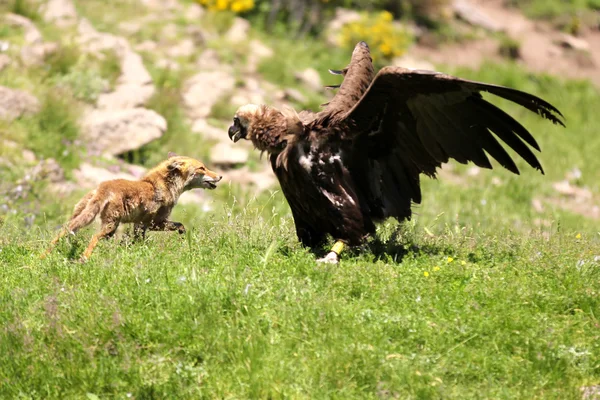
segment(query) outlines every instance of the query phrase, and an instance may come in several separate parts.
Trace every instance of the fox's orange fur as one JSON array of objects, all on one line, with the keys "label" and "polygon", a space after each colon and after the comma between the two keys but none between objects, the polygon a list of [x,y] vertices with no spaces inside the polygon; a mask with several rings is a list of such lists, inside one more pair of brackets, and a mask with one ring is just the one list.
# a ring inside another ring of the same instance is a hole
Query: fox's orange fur
[{"label": "fox's orange fur", "polygon": [[102,222],[100,232],[93,236],[87,248],[83,254],[82,259],[87,261],[100,239],[112,237],[120,223],[134,223],[134,237],[145,236],[145,230],[186,232],[183,224],[169,220],[168,218],[180,195],[185,191],[196,188],[214,189],[222,177],[206,168],[203,163],[195,159],[170,153],[169,158],[151,170],[138,181],[120,179],[103,182],[94,190],[85,195],[74,207],[74,211],[67,225],[53,240],[44,257],[53,249],[60,239],[68,233],[74,233],[93,222],[98,214]]}]

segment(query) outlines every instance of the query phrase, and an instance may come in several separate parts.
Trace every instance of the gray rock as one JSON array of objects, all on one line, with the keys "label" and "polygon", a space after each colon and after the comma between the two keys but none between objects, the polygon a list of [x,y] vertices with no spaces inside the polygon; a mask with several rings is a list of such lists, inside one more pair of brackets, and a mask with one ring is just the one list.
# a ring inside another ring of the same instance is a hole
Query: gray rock
[{"label": "gray rock", "polygon": [[4,54],[0,54],[0,72],[9,66],[12,62],[12,60],[8,55]]},{"label": "gray rock", "polygon": [[128,42],[125,38],[105,33],[101,33],[96,30],[87,19],[82,18],[78,25],[78,35],[77,40],[80,45],[82,50],[99,56],[104,51],[108,50],[115,51],[117,55],[123,58],[126,52],[130,51],[130,47]]},{"label": "gray rock", "polygon": [[570,48],[575,50],[584,51],[586,52],[590,50],[590,45],[586,40],[567,34],[563,34],[560,40],[560,45],[566,48]]},{"label": "gray rock", "polygon": [[43,15],[45,21],[54,23],[60,27],[66,27],[74,25],[77,21],[78,17],[75,6],[71,0],[49,0],[45,8]]},{"label": "gray rock", "polygon": [[152,83],[152,77],[144,66],[142,58],[139,54],[129,50],[124,53],[121,62],[121,67],[122,73],[118,80],[119,84],[132,84],[143,85]]},{"label": "gray rock", "polygon": [[82,124],[82,131],[91,149],[116,155],[137,149],[146,144],[161,137],[167,129],[167,122],[163,117],[154,111],[142,108],[135,108],[118,111],[106,110],[94,110],[85,114]]},{"label": "gray rock", "polygon": [[193,123],[191,128],[192,132],[200,134],[204,139],[222,141],[228,141],[230,140],[226,132],[227,130],[226,128],[222,129],[209,124],[205,119],[196,119]]},{"label": "gray rock", "polygon": [[502,30],[501,26],[482,10],[475,5],[465,0],[456,0],[453,4],[454,13],[460,18],[466,22],[474,26],[477,26],[492,32],[497,32]]},{"label": "gray rock", "polygon": [[248,150],[240,146],[235,146],[229,142],[220,142],[211,149],[210,158],[211,165],[228,168],[238,165],[245,164],[248,160],[249,155]]},{"label": "gray rock", "polygon": [[58,49],[58,44],[51,42],[45,42],[43,43],[35,43],[37,44],[23,46],[20,51],[20,58],[22,62],[25,66],[38,66],[43,65],[47,57],[55,53]]},{"label": "gray rock", "polygon": [[195,75],[188,80],[185,85],[186,88],[183,94],[184,103],[188,110],[188,116],[193,119],[205,118],[209,115],[214,104],[226,94],[232,91],[235,85],[235,78],[230,74],[224,71],[211,71],[207,72],[202,72]]},{"label": "gray rock", "polygon": [[24,31],[24,37],[25,43],[30,44],[34,44],[43,42],[43,38],[40,32],[32,21],[25,17],[17,14],[8,13],[4,17],[4,19],[9,25],[22,28]]},{"label": "gray rock", "polygon": [[123,84],[119,84],[113,92],[102,94],[98,97],[97,106],[99,109],[112,110],[116,110],[134,108],[144,106],[156,91],[154,85]]},{"label": "gray rock", "polygon": [[226,40],[233,43],[238,43],[247,40],[250,29],[250,22],[247,20],[236,16],[232,25],[225,35]]},{"label": "gray rock", "polygon": [[36,114],[40,108],[40,103],[36,97],[24,91],[0,86],[0,119],[11,121],[24,115]]},{"label": "gray rock", "polygon": [[295,78],[304,85],[312,90],[317,91],[322,91],[323,87],[320,75],[314,68],[308,68],[304,70],[295,74]]},{"label": "gray rock", "polygon": [[196,50],[195,42],[190,38],[186,38],[180,41],[179,41],[177,45],[170,47],[167,51],[167,55],[173,58],[180,57],[189,57],[193,55]]}]

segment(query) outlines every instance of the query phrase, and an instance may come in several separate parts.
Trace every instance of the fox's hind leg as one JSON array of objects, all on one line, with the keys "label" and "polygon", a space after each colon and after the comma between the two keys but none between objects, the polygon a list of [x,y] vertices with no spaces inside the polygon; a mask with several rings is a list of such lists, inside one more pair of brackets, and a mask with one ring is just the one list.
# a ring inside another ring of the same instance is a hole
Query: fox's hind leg
[{"label": "fox's hind leg", "polygon": [[83,262],[87,261],[91,255],[94,249],[97,245],[100,239],[112,237],[116,231],[119,225],[119,221],[110,221],[102,224],[101,231],[97,234],[93,236],[88,246],[84,252],[81,258]]},{"label": "fox's hind leg", "polygon": [[54,248],[63,237],[69,232],[74,233],[82,227],[80,226],[73,227],[73,222],[85,209],[88,205],[93,196],[94,196],[96,192],[95,190],[88,193],[75,205],[73,213],[69,220],[68,225],[67,223],[68,228],[63,226],[55,237],[51,242],[49,247],[41,256],[42,259],[46,258],[47,256]]}]

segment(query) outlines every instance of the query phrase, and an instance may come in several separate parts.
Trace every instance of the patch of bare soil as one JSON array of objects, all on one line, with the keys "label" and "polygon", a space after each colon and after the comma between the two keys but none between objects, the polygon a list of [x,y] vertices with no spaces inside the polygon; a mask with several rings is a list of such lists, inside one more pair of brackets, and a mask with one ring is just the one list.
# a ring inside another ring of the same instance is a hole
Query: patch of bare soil
[{"label": "patch of bare soil", "polygon": [[[469,0],[470,6],[478,12],[484,15],[497,26],[499,30],[520,44],[520,62],[532,71],[546,73],[576,79],[589,79],[600,88],[600,31],[589,30],[583,33],[577,38],[567,37],[564,33],[557,30],[547,22],[530,20],[514,8],[508,8],[504,5],[502,0]],[[411,56],[438,63],[476,68],[486,61],[493,61],[502,59],[499,53],[500,43],[496,38],[487,37],[463,43],[443,45],[437,48],[416,45],[411,51]],[[572,42],[584,48],[575,49],[571,47]]]}]

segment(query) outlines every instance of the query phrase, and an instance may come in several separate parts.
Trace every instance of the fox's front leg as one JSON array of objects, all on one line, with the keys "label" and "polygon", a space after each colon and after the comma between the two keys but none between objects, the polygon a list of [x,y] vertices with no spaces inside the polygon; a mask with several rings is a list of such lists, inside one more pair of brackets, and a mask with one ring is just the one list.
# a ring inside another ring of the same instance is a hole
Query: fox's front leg
[{"label": "fox's front leg", "polygon": [[186,233],[186,229],[182,223],[178,222],[171,221],[165,220],[167,221],[161,221],[155,222],[150,226],[150,230],[157,231],[176,231],[181,234]]}]

